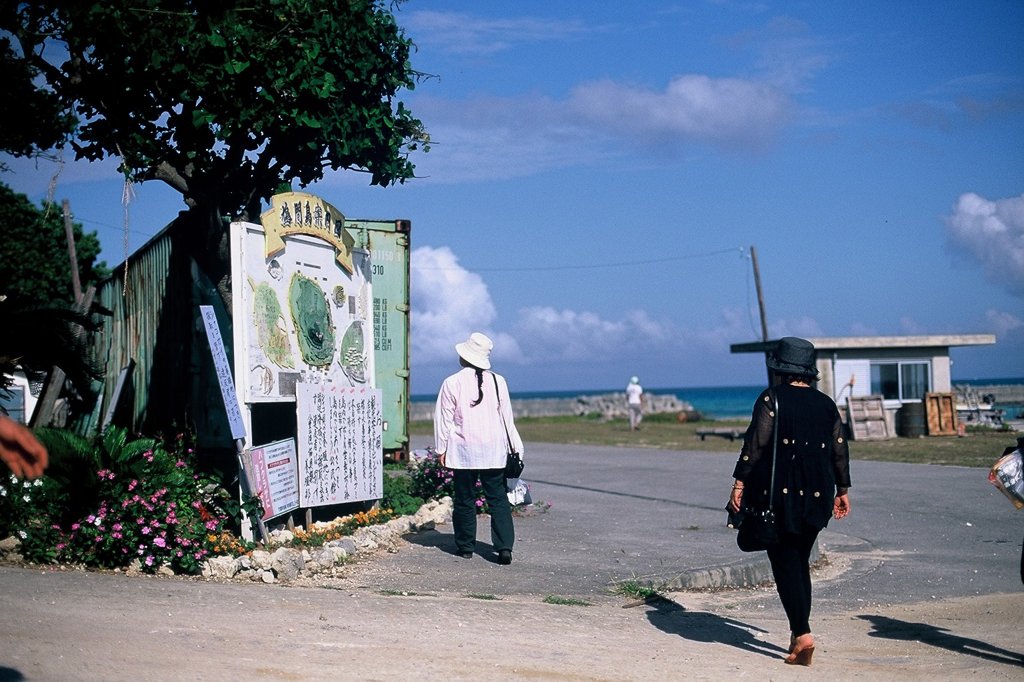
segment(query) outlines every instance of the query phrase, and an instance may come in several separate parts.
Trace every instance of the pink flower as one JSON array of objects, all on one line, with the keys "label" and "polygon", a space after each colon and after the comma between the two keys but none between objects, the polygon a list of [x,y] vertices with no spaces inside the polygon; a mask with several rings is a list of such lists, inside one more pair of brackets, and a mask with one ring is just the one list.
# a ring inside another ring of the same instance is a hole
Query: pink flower
[{"label": "pink flower", "polygon": [[80,524],[76,523],[73,523],[71,526],[71,530],[74,531],[76,531],[80,528]]},{"label": "pink flower", "polygon": [[118,531],[122,530],[122,526],[120,523],[116,523],[112,526],[112,530],[117,531]]},{"label": "pink flower", "polygon": [[138,485],[138,481],[134,479],[129,483],[128,489],[129,491],[133,491]]},{"label": "pink flower", "polygon": [[152,566],[154,562],[154,558],[152,555],[148,555],[145,560],[145,564],[148,566]]},{"label": "pink flower", "polygon": [[166,547],[166,540],[162,537],[156,537],[153,542],[153,544],[157,546],[162,548]]},{"label": "pink flower", "polygon": [[141,534],[147,535],[151,533],[151,530],[149,526],[145,526],[140,529]]}]

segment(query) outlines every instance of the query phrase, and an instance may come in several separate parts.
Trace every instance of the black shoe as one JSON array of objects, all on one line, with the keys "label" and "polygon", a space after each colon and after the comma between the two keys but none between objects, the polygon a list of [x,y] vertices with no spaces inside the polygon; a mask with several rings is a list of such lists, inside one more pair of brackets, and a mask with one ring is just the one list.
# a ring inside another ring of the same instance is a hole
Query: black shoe
[{"label": "black shoe", "polygon": [[474,553],[471,551],[457,551],[456,554],[459,557],[465,559],[471,559]]},{"label": "black shoe", "polygon": [[507,565],[511,564],[512,560],[512,555],[510,550],[502,550],[498,552],[497,563],[503,565]]}]

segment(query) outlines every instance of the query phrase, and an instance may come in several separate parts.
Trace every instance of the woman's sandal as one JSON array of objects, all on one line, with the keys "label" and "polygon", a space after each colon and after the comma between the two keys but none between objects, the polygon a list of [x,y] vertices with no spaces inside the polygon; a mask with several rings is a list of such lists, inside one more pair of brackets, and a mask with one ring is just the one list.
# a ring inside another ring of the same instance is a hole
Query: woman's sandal
[{"label": "woman's sandal", "polygon": [[[805,635],[792,640],[791,649],[789,654],[785,659],[785,664],[808,666],[812,665],[812,659],[815,647],[813,638]],[[805,639],[802,644],[800,639]],[[811,640],[808,643],[807,639]]]}]

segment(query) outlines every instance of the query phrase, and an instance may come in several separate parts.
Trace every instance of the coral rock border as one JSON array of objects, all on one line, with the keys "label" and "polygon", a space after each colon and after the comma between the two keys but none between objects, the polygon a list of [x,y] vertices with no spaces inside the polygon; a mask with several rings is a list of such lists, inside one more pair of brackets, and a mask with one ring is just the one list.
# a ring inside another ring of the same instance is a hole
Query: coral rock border
[{"label": "coral rock border", "polygon": [[[383,524],[358,528],[349,536],[325,542],[323,546],[310,548],[290,546],[295,536],[288,530],[273,530],[265,547],[240,556],[215,556],[203,563],[200,577],[212,581],[245,580],[270,584],[285,583],[304,578],[335,575],[339,567],[358,555],[382,551],[397,552],[400,540],[404,535],[432,530],[438,525],[451,522],[452,499],[448,496],[425,503],[415,514],[395,518]],[[0,540],[0,561],[11,563],[23,563],[19,539],[12,537]],[[143,574],[141,562],[137,560],[123,570],[126,575],[139,575]],[[158,575],[173,576],[173,571],[165,566],[156,571]]]}]

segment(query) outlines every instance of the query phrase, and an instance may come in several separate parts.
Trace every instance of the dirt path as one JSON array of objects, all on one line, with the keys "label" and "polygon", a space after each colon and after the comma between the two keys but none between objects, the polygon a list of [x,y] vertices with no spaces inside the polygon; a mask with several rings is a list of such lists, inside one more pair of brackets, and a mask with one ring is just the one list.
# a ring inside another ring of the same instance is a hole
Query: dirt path
[{"label": "dirt path", "polygon": [[622,597],[593,598],[589,606],[549,604],[532,597],[514,596],[486,599],[463,594],[417,595],[385,594],[364,584],[357,568],[330,587],[309,588],[232,584],[88,573],[0,568],[0,680],[250,680],[533,679],[537,680],[758,679],[808,679],[811,674],[831,679],[882,680],[960,679],[974,674],[988,680],[1024,678],[1019,615],[1024,607],[1024,594],[999,595],[815,614],[819,645],[812,670],[792,668],[781,663],[788,630],[772,590],[758,589],[705,593],[676,593],[657,603],[632,605]]}]

